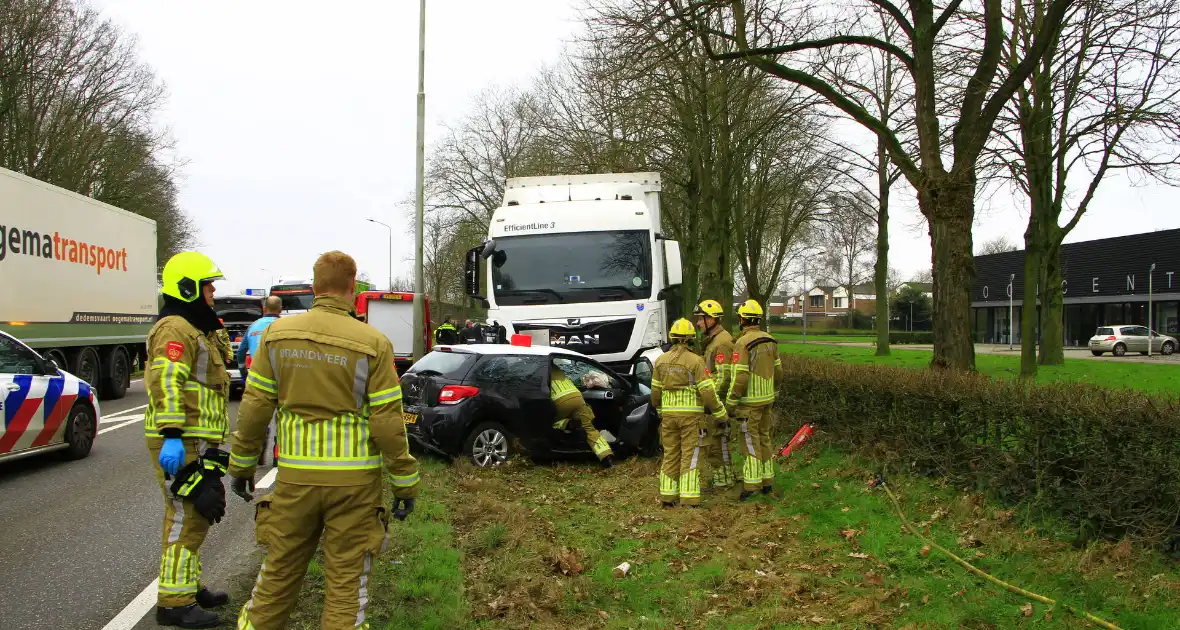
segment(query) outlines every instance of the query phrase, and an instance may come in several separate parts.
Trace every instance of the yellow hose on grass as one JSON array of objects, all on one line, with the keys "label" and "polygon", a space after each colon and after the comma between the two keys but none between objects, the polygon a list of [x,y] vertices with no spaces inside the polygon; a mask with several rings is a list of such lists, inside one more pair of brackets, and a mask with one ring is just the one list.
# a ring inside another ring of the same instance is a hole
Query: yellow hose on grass
[{"label": "yellow hose on grass", "polygon": [[1097,617],[1087,612],[1010,584],[999,579],[977,568],[940,545],[924,536],[911,525],[897,499],[888,486],[882,475],[878,475],[872,486],[884,488],[904,527],[912,534],[931,547],[941,552],[972,573],[1006,589],[1015,594],[1053,606],[1060,606],[1066,610],[1084,619],[1110,630],[1123,630],[1118,626]]}]

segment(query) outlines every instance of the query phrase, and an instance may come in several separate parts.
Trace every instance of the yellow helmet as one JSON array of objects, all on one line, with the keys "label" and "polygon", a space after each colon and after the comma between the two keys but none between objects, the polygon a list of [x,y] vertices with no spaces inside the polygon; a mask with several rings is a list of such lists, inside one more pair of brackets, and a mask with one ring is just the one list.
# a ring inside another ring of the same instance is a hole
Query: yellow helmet
[{"label": "yellow helmet", "polygon": [[696,331],[692,323],[686,319],[682,318],[674,322],[670,329],[670,336],[674,338],[679,338],[686,339],[695,337]]},{"label": "yellow helmet", "polygon": [[720,319],[723,315],[723,308],[721,304],[714,300],[708,299],[699,303],[694,311],[694,315],[711,317],[715,319]]},{"label": "yellow helmet", "polygon": [[200,283],[224,278],[222,272],[212,260],[203,254],[196,252],[187,251],[176,254],[165,264],[162,274],[162,293],[185,302],[193,302],[200,296]]},{"label": "yellow helmet", "polygon": [[751,299],[743,303],[738,309],[738,313],[739,317],[749,320],[761,319],[764,314],[762,307],[757,301]]}]

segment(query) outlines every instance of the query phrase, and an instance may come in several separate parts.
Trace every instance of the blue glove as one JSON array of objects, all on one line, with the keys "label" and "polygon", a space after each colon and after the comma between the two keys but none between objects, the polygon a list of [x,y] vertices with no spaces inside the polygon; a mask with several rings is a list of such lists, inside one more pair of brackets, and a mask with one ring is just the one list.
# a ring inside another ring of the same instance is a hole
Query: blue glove
[{"label": "blue glove", "polygon": [[164,472],[170,475],[175,475],[182,465],[185,458],[185,451],[182,440],[178,438],[166,438],[161,449],[158,461]]}]

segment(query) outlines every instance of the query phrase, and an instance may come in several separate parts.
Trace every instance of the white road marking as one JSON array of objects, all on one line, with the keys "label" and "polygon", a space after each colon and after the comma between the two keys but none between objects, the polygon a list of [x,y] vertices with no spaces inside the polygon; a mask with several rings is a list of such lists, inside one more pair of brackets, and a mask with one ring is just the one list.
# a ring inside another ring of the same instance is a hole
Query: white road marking
[{"label": "white road marking", "polygon": [[156,605],[158,584],[158,578],[150,584],[115,617],[105,626],[102,630],[130,630],[135,627],[144,616]]},{"label": "white road marking", "polygon": [[144,382],[143,381],[143,379],[136,379],[138,380],[134,380],[130,381],[130,384],[134,385],[135,384]]},{"label": "white road marking", "polygon": [[274,482],[277,476],[278,470],[277,466],[271,468],[256,485],[256,489],[265,489],[270,487]]},{"label": "white road marking", "polygon": [[134,418],[107,428],[102,429],[98,431],[97,435],[101,435],[108,432],[116,430],[123,427],[138,423],[142,421],[142,417],[138,418]]},{"label": "white road marking", "polygon": [[[124,416],[129,416],[138,411],[145,409],[149,404],[145,404],[136,407],[104,415],[101,422],[119,421]],[[136,415],[142,417],[142,413]]]}]

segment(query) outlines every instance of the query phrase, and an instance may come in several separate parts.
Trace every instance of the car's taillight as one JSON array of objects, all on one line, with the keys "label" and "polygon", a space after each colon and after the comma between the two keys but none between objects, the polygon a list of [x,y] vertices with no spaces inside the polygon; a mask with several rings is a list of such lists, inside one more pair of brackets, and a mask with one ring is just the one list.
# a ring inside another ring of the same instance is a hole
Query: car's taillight
[{"label": "car's taillight", "polygon": [[1116,341],[1118,337],[1114,336],[1109,336],[1104,340],[1107,341]]},{"label": "car's taillight", "polygon": [[439,394],[439,404],[444,405],[451,405],[456,404],[479,393],[479,387],[459,385],[449,385],[442,388]]}]

